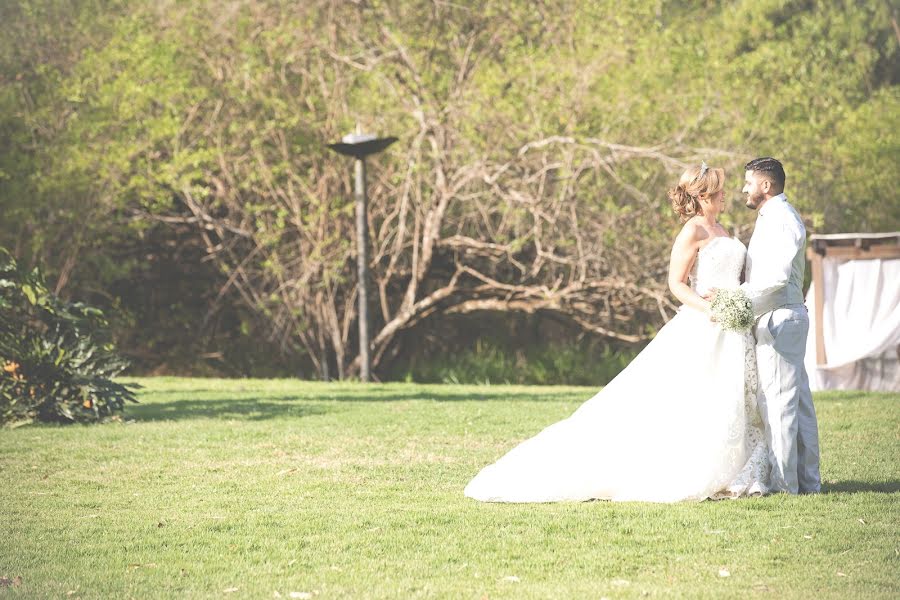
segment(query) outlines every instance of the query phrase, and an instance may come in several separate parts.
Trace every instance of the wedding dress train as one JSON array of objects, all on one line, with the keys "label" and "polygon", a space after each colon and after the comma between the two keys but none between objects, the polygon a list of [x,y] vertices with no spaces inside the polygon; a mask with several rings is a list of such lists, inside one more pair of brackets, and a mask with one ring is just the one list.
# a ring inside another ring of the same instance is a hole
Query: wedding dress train
[{"label": "wedding dress train", "polygon": [[[465,488],[465,496],[485,502],[544,502],[598,499],[670,502],[767,493],[769,468],[763,428],[756,402],[756,374],[753,336],[724,331],[702,312],[683,306],[674,318],[662,328],[654,339],[618,376],[568,418],[552,425],[517,446],[495,463],[484,468]],[[738,240],[723,237],[712,240],[700,251],[691,274],[691,286],[702,295],[712,288],[737,288],[747,249]]]}]

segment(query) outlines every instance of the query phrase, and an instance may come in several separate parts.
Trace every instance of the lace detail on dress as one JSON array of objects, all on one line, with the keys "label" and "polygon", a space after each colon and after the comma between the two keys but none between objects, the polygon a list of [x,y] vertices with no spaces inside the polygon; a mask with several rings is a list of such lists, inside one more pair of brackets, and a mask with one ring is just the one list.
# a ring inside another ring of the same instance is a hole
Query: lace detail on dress
[{"label": "lace detail on dress", "polygon": [[[733,421],[728,439],[738,443],[730,445],[731,454],[748,457],[738,476],[731,481],[723,481],[722,490],[712,495],[712,499],[734,498],[751,495],[761,495],[768,492],[769,473],[770,467],[762,420],[757,403],[758,381],[754,337],[749,331],[744,334],[744,418]],[[699,251],[689,277],[692,289],[703,296],[714,288],[733,288],[738,286],[745,262],[746,248],[738,239],[720,236],[710,241]],[[715,245],[716,251],[710,251]]]},{"label": "lace detail on dress", "polygon": [[755,339],[750,331],[744,333],[744,374],[744,404],[745,426],[742,438],[746,445],[748,459],[738,476],[723,489],[711,496],[712,499],[738,498],[744,496],[764,495],[769,492],[770,467],[762,420],[759,410],[757,398],[758,390],[758,378],[755,349]]}]

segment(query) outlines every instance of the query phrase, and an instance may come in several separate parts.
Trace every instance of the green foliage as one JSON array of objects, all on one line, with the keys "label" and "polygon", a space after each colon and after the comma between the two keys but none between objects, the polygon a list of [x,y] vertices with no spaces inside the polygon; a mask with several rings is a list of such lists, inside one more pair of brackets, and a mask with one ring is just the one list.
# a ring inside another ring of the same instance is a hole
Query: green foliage
[{"label": "green foliage", "polygon": [[122,371],[127,364],[115,355],[111,344],[105,341],[105,322],[101,311],[81,303],[63,302],[48,290],[38,269],[27,271],[21,268],[5,249],[0,248],[0,384],[0,423],[11,423],[34,419],[64,423],[100,421],[122,411],[126,401],[137,402],[131,386],[114,382],[111,378]]},{"label": "green foliage", "polygon": [[[372,170],[372,199],[388,208],[371,214],[373,229],[397,227],[391,209],[403,193],[406,172],[422,185],[410,194],[428,201],[434,192],[428,179],[438,162],[450,175],[468,164],[508,164],[524,144],[556,135],[664,149],[680,162],[705,160],[727,165],[729,201],[737,202],[742,163],[755,156],[776,155],[786,164],[789,196],[818,232],[900,230],[900,207],[895,184],[900,147],[900,53],[895,29],[896,9],[886,1],[766,0],[660,0],[536,3],[519,0],[485,0],[474,10],[464,4],[421,0],[351,3],[240,0],[223,9],[218,2],[158,3],[145,0],[11,0],[0,5],[0,244],[47,266],[47,277],[59,276],[68,294],[122,309],[115,334],[137,352],[150,347],[182,356],[221,351],[222,340],[259,336],[259,330],[235,325],[201,348],[199,324],[214,321],[206,311],[212,297],[233,315],[241,299],[215,295],[233,273],[227,268],[213,278],[199,251],[181,266],[184,284],[166,296],[163,277],[145,266],[174,248],[196,244],[197,231],[159,229],[161,219],[216,219],[237,205],[247,218],[231,225],[252,229],[259,248],[269,255],[259,269],[274,279],[287,278],[299,255],[319,267],[297,285],[304,289],[337,289],[337,299],[352,296],[352,207],[345,166],[323,147],[360,122],[368,129],[401,137]],[[599,260],[610,273],[627,257],[664,255],[675,225],[663,196],[673,177],[657,160],[618,161],[611,155],[615,180],[595,168],[577,175],[559,168],[541,184],[541,193],[573,196],[571,202],[591,222],[608,223]],[[460,218],[475,207],[464,199],[448,209],[461,228],[451,231],[481,240],[485,232]],[[420,120],[441,131],[442,156],[419,136]],[[738,208],[725,215],[726,225],[748,231],[753,215]],[[528,223],[520,206],[502,210],[503,222]],[[529,251],[529,226],[518,227],[515,241],[514,250]],[[219,255],[233,252],[238,265],[248,250],[209,242]],[[163,337],[158,325],[161,314],[184,326]],[[273,315],[280,299],[261,293],[264,317]],[[186,209],[185,198],[206,202],[201,217]],[[151,298],[133,292],[136,281],[155,291]],[[301,330],[311,307],[294,311]],[[545,154],[548,166],[570,150]],[[320,235],[316,247],[300,247],[313,234]],[[165,362],[156,352],[141,367]],[[528,193],[527,181],[505,182]],[[649,271],[640,276],[658,280],[665,275]],[[566,251],[572,235],[553,247]],[[484,272],[502,281],[506,273]]]},{"label": "green foliage", "polygon": [[415,361],[407,371],[397,374],[397,378],[408,382],[462,384],[506,384],[549,385],[561,382],[572,385],[606,385],[637,355],[637,350],[615,350],[609,346],[603,346],[602,351],[587,344],[573,344],[553,343],[545,345],[538,344],[517,350],[510,347],[478,339],[472,348],[464,351],[437,355],[422,363]]}]

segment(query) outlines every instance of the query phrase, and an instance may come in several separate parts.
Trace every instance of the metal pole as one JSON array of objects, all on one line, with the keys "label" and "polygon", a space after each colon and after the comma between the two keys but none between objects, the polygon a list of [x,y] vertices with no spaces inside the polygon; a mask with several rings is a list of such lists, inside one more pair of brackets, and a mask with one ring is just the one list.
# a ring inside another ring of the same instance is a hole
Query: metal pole
[{"label": "metal pole", "polygon": [[[370,349],[370,330],[368,306],[368,240],[366,178],[364,160],[366,156],[380,152],[398,140],[396,137],[379,138],[370,134],[363,134],[358,124],[356,133],[344,136],[341,142],[327,145],[332,150],[355,159],[355,196],[358,269],[358,291],[360,379],[364,382],[370,381],[371,366]],[[343,378],[343,373],[339,370],[339,377]]]},{"label": "metal pole", "polygon": [[368,289],[368,266],[367,203],[364,159],[358,158],[355,162],[355,195],[358,273],[359,350],[360,358],[360,380],[367,383],[370,379],[370,370],[371,366],[369,340]]}]

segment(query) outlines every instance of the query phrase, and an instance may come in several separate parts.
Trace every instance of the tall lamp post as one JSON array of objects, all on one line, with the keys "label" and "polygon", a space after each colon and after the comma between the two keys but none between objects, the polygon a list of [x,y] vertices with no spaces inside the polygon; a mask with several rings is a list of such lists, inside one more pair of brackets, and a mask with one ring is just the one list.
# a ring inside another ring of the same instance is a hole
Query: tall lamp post
[{"label": "tall lamp post", "polygon": [[354,173],[355,185],[356,243],[357,247],[358,287],[360,378],[364,383],[370,381],[371,364],[369,334],[368,291],[368,251],[366,174],[365,157],[382,151],[398,139],[394,137],[378,138],[374,135],[362,133],[358,125],[357,132],[343,137],[341,142],[327,145],[333,150],[341,154],[355,158]]}]

